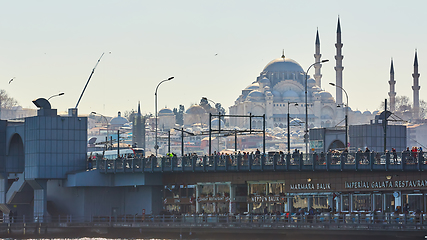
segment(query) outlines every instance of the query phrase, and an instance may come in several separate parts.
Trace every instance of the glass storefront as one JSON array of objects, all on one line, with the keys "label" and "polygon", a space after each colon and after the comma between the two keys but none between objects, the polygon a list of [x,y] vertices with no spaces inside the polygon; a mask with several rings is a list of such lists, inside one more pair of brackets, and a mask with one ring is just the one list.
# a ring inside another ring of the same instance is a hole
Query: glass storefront
[{"label": "glass storefront", "polygon": [[287,199],[285,196],[285,182],[248,182],[248,195],[249,193],[248,202],[248,208],[249,212],[256,214],[273,214],[282,213],[286,211],[288,203]]},{"label": "glass storefront", "polygon": [[383,212],[388,213],[392,212],[413,214],[412,213],[426,212],[427,205],[427,192],[418,190],[394,191],[326,192],[307,191],[295,192],[290,193],[286,191],[284,181],[254,181],[243,184],[232,185],[230,182],[200,183],[196,185],[165,185],[163,190],[164,194],[164,214],[186,214],[190,213],[223,214],[231,213],[236,214],[243,214],[247,213],[260,214],[275,214],[287,212],[294,213],[308,213],[312,207],[317,213],[330,211],[337,212],[355,213],[372,212]]},{"label": "glass storefront", "polygon": [[414,194],[402,194],[403,199],[403,210],[405,213],[414,212],[421,212],[424,208],[424,197],[422,193],[418,193]]},{"label": "glass storefront", "polygon": [[371,199],[371,195],[369,194],[353,194],[352,202],[353,204],[352,211],[355,212],[368,211],[372,211]]},{"label": "glass storefront", "polygon": [[212,214],[225,214],[230,212],[230,205],[231,183],[198,183],[197,186],[198,195],[197,200],[197,207],[196,211],[199,213]]},{"label": "glass storefront", "polygon": [[162,214],[187,214],[195,212],[195,185],[165,185],[163,190],[164,194],[164,208]]}]

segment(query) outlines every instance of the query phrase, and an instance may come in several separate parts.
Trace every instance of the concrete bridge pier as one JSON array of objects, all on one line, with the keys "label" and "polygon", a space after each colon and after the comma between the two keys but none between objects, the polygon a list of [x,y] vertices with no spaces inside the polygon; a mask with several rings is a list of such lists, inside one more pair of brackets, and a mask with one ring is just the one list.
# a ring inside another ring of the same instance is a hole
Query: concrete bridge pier
[{"label": "concrete bridge pier", "polygon": [[33,211],[34,221],[37,222],[44,222],[46,217],[48,216],[47,207],[47,180],[29,180],[28,182],[34,190],[34,204]]}]

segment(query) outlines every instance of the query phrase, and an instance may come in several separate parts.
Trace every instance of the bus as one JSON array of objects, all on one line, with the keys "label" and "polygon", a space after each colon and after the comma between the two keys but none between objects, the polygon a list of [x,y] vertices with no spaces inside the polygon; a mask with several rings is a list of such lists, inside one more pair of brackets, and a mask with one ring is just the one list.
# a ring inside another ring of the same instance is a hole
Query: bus
[{"label": "bus", "polygon": [[[88,160],[89,158],[96,159],[97,157],[108,160],[113,160],[117,159],[118,155],[118,153],[117,149],[115,150],[100,151],[96,151],[88,152],[87,154]],[[144,149],[140,148],[125,148],[119,150],[120,154],[119,152],[120,157],[125,158],[142,158],[145,156],[144,151]]]}]

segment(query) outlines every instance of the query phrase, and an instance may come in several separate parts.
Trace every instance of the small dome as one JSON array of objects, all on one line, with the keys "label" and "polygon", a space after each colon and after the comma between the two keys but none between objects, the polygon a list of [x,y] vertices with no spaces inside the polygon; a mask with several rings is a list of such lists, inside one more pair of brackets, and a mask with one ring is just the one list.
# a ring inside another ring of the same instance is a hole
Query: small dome
[{"label": "small dome", "polygon": [[167,108],[164,108],[160,110],[158,114],[160,115],[165,114],[173,114],[173,111],[172,110]]},{"label": "small dome", "polygon": [[255,91],[251,91],[248,96],[249,97],[261,98],[264,97],[264,94],[261,92],[257,90],[253,90]]},{"label": "small dome", "polygon": [[320,92],[321,101],[324,102],[334,102],[334,99],[330,93],[325,91],[321,91],[323,92]]},{"label": "small dome", "polygon": [[308,79],[307,82],[307,86],[310,87],[314,87],[316,85],[316,81],[313,79]]},{"label": "small dome", "polygon": [[205,114],[206,112],[206,110],[202,107],[198,105],[195,105],[191,106],[191,107],[187,109],[186,114]]},{"label": "small dome", "polygon": [[265,77],[261,79],[260,82],[264,84],[270,84],[270,80],[267,78]]},{"label": "small dome", "polygon": [[118,112],[118,116],[114,118],[111,119],[110,122],[111,125],[123,126],[124,124],[128,123],[128,120],[126,118],[122,117],[121,116],[121,112]]},{"label": "small dome", "polygon": [[364,110],[363,115],[371,115],[371,112],[369,111],[365,111]]},{"label": "small dome", "polygon": [[252,84],[245,88],[247,89],[244,90],[255,90],[259,89],[259,84],[260,83],[256,82]]},{"label": "small dome", "polygon": [[271,61],[271,62],[267,64],[263,71],[266,72],[304,72],[304,71],[300,65],[295,61],[291,59],[287,58],[278,58]]},{"label": "small dome", "polygon": [[[211,127],[214,128],[216,127],[217,129],[218,125],[218,118],[215,118],[211,120]],[[222,129],[225,125],[224,121],[222,119],[220,123],[222,127],[221,127]]]},{"label": "small dome", "polygon": [[297,118],[294,118],[294,119],[290,121],[290,126],[301,126],[303,123],[303,121]]}]

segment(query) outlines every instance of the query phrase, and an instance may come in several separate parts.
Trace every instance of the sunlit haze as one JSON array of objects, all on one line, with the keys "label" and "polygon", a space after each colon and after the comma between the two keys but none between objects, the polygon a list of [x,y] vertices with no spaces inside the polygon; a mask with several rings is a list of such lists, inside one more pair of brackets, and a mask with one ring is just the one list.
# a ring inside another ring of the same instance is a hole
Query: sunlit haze
[{"label": "sunlit haze", "polygon": [[[320,39],[322,59],[330,59],[322,68],[322,88],[332,93],[335,98],[335,88],[326,83],[335,81],[335,50],[337,20],[340,16],[343,47],[343,86],[349,94],[349,106],[354,110],[376,110],[387,96],[391,57],[394,63],[397,96],[407,95],[412,100],[412,77],[415,48],[418,52],[421,91],[420,98],[426,100],[427,86],[422,79],[427,79],[427,51],[424,47],[427,34],[425,23],[426,1],[204,1],[59,1],[4,1],[1,5],[0,23],[2,36],[0,47],[0,86],[23,107],[36,108],[31,101],[40,97],[48,98],[63,91],[65,95],[50,99],[52,107],[64,112],[75,106],[90,74],[101,54],[105,53],[94,74],[78,107],[80,114],[88,114],[93,111],[114,117],[120,111],[135,110],[140,100],[142,113],[154,113],[154,91],[159,82],[171,76],[176,78],[161,85],[158,91],[158,107],[178,108],[181,103],[186,109],[204,97],[220,103],[227,111],[245,87],[251,84],[270,61],[281,56],[283,48],[287,57],[296,60],[305,70],[314,62],[315,36],[318,27]],[[309,74],[314,75],[314,68]]]}]

